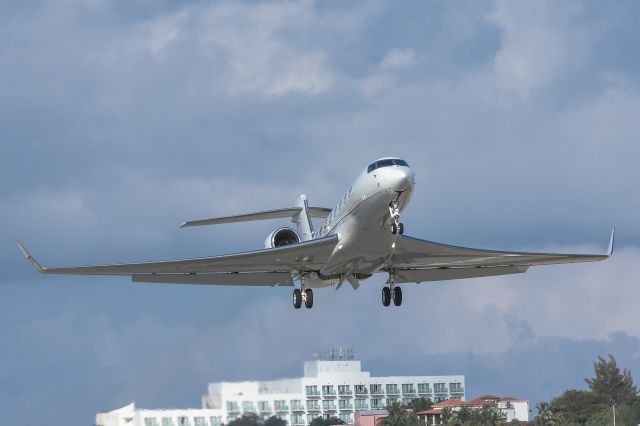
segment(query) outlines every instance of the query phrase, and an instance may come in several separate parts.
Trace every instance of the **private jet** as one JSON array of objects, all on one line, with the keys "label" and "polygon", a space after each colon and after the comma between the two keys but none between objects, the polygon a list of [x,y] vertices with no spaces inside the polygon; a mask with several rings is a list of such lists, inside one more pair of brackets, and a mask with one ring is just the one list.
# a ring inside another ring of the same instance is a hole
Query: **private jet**
[{"label": "private jet", "polygon": [[[402,302],[401,283],[415,283],[523,273],[531,266],[600,261],[612,256],[615,228],[611,233],[607,254],[565,254],[498,251],[455,246],[404,236],[405,227],[400,220],[401,214],[408,205],[414,191],[415,175],[407,162],[399,158],[387,157],[372,162],[359,175],[334,208],[310,207],[306,195],[300,195],[294,207],[192,221],[182,223],[181,228],[264,220],[290,218],[296,227],[279,227],[267,236],[263,249],[227,255],[191,259],[108,265],[50,268],[42,266],[19,241],[19,248],[38,272],[45,274],[112,275],[129,275],[134,283],[158,283],[247,286],[294,286],[292,298],[294,308],[313,307],[313,289],[327,287],[338,289],[347,281],[354,290],[365,280],[377,273],[388,274],[381,295],[382,304],[400,306]],[[321,226],[315,228],[311,219],[322,219]]]}]

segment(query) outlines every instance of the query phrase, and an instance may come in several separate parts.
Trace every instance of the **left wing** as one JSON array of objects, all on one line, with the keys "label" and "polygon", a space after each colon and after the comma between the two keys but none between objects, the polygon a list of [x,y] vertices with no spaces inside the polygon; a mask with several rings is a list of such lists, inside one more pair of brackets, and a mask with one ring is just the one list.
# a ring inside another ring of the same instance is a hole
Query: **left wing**
[{"label": "left wing", "polygon": [[500,275],[526,272],[529,266],[599,261],[607,259],[613,252],[615,228],[611,235],[607,254],[568,254],[546,253],[514,252],[498,251],[461,247],[432,242],[404,236],[400,236],[396,242],[394,253],[386,269],[395,271],[395,282],[419,282]]},{"label": "left wing", "polygon": [[23,253],[38,272],[46,274],[97,275],[131,275],[134,282],[156,282],[194,284],[214,284],[258,285],[263,282],[267,285],[292,285],[291,279],[287,280],[284,274],[307,269],[318,270],[325,264],[337,242],[337,235],[327,237],[281,247],[213,257],[141,263],[53,268],[42,267],[19,241],[18,244]]}]

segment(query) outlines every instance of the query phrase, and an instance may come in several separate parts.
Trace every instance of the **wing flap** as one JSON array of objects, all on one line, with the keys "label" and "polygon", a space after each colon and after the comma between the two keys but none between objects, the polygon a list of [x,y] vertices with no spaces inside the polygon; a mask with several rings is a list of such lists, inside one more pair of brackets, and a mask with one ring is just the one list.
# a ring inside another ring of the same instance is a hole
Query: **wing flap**
[{"label": "wing flap", "polygon": [[[394,273],[394,283],[418,283],[432,281],[439,281],[493,276],[522,273],[528,270],[529,266],[500,266],[496,267],[483,267],[461,268],[444,268],[422,269],[396,269]],[[391,283],[389,278],[387,284]]]},{"label": "wing flap", "polygon": [[262,286],[293,286],[294,284],[291,273],[283,272],[270,272],[266,273],[216,273],[194,274],[132,274],[132,282],[139,283],[156,283],[179,284],[212,285]]},{"label": "wing flap", "polygon": [[213,257],[155,262],[54,268],[41,267],[21,244],[21,248],[29,260],[39,272],[47,274],[95,275],[124,275],[162,273],[185,274],[233,272],[286,272],[304,270],[318,270],[324,265],[332,253],[338,239],[336,235],[281,247]]},{"label": "wing flap", "polygon": [[545,253],[513,252],[488,250],[454,246],[404,236],[400,236],[396,242],[394,253],[389,264],[389,268],[405,269],[452,267],[486,267],[509,266],[528,266],[588,262],[605,260],[610,256],[613,250],[613,230],[608,251],[608,254],[579,254]]}]

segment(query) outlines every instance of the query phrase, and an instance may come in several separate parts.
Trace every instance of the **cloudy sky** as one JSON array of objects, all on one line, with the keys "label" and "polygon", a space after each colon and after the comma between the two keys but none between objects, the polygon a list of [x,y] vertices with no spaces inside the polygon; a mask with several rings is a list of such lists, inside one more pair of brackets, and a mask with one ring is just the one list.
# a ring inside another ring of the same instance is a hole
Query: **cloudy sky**
[{"label": "cloudy sky", "polygon": [[[144,407],[197,407],[209,381],[297,376],[310,352],[341,345],[353,347],[373,374],[466,374],[468,398],[482,393],[511,394],[534,401],[551,398],[567,387],[583,387],[596,354],[612,353],[640,379],[639,263],[640,247],[640,143],[640,38],[637,31],[638,2],[374,1],[361,2],[301,1],[11,0],[0,3],[0,305],[0,401],[5,423],[91,425],[96,412],[134,401]],[[179,230],[182,220],[289,206],[305,191],[314,205],[332,206],[367,162],[386,154],[407,158],[417,174],[416,193],[403,219],[409,235],[455,244],[518,250],[605,251],[611,226],[618,226],[617,255],[605,263],[538,268],[520,276],[406,286],[403,309],[383,309],[378,300],[383,276],[370,279],[359,290],[317,291],[314,310],[294,311],[290,305],[290,290],[132,285],[126,278],[38,277],[14,244],[20,238],[45,265],[85,264],[204,256],[258,248],[278,222]]]}]

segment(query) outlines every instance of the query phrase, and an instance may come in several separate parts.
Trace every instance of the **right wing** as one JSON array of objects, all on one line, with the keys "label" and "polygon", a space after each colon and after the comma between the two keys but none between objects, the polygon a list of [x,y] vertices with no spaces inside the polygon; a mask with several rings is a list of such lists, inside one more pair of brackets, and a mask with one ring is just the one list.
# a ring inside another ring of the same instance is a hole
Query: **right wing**
[{"label": "right wing", "polygon": [[332,253],[338,239],[337,235],[326,237],[281,247],[213,257],[155,262],[54,268],[49,268],[41,266],[20,242],[17,242],[24,255],[40,273],[47,274],[92,275],[131,275],[134,282],[161,282],[191,284],[221,284],[226,283],[240,285],[258,285],[263,282],[267,285],[292,285],[291,278],[287,279],[284,274],[305,270],[320,270]]},{"label": "right wing", "polygon": [[[278,209],[259,212],[236,215],[184,222],[180,226],[180,228],[208,225],[234,223],[260,220],[284,218],[294,217],[300,214],[302,211],[302,207],[292,207],[290,208]],[[314,218],[326,218],[330,213],[332,209],[319,207],[309,207],[308,210],[309,215]]]}]

